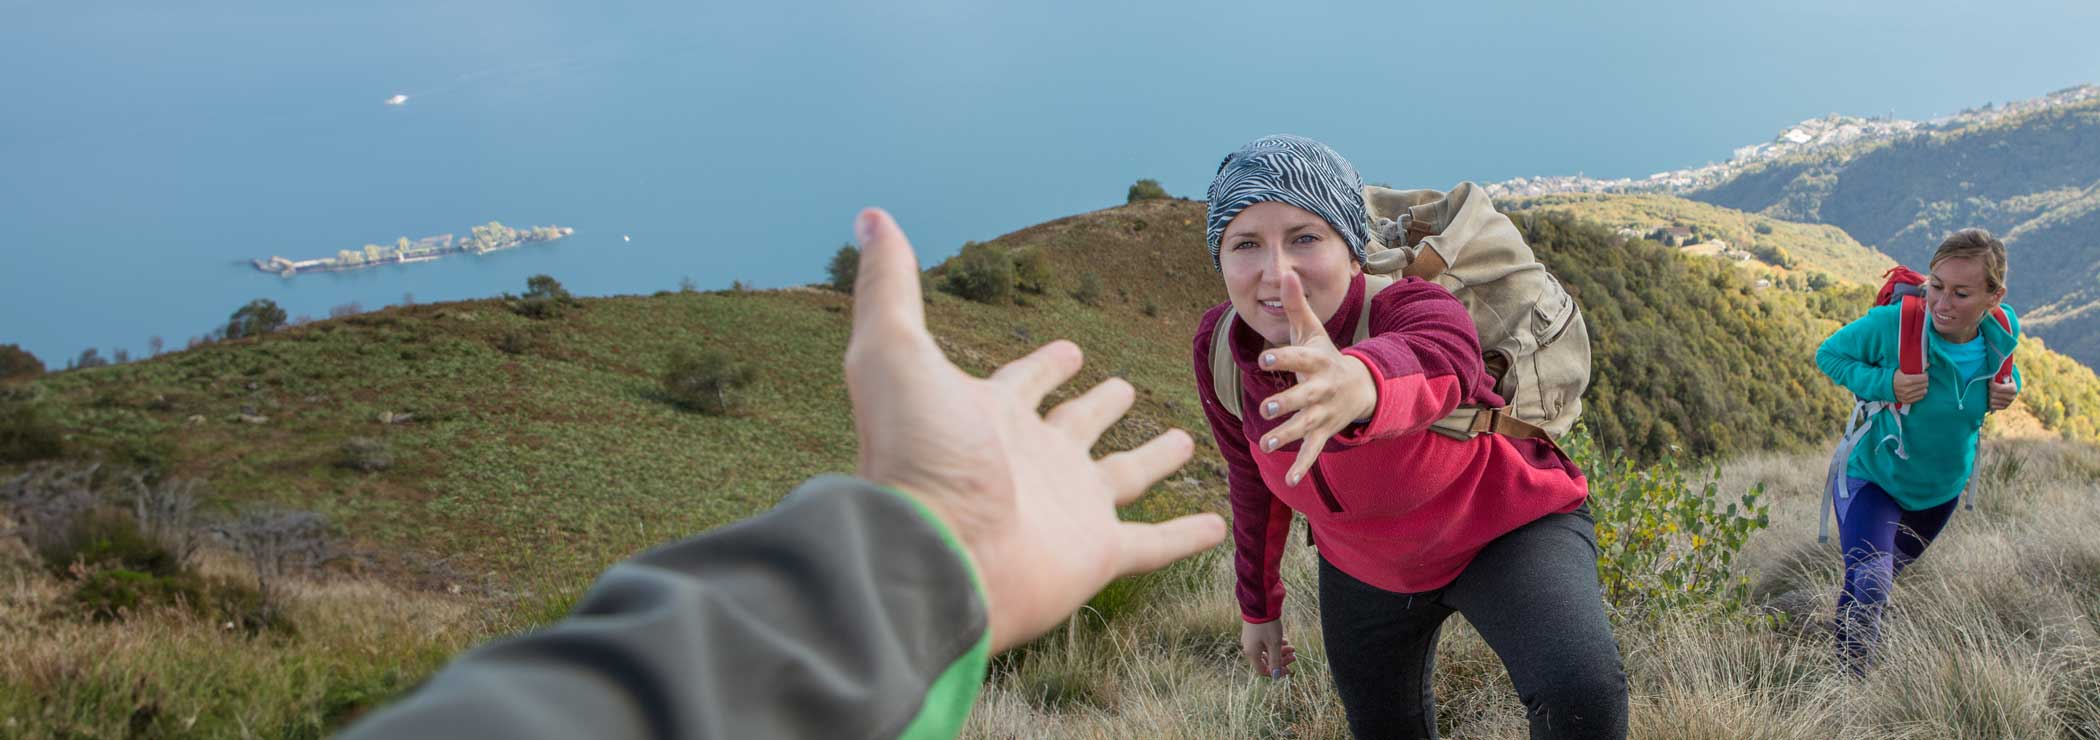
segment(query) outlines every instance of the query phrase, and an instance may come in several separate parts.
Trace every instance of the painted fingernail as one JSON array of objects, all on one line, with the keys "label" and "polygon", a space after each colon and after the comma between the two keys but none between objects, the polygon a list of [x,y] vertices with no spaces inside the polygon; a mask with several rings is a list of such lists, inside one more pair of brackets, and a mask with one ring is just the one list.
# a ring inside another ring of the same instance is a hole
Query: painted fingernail
[{"label": "painted fingernail", "polygon": [[1272,416],[1278,412],[1280,405],[1278,402],[1271,401],[1265,404],[1265,413]]},{"label": "painted fingernail", "polygon": [[1276,438],[1271,437],[1264,440],[1263,444],[1265,451],[1274,451],[1278,445],[1278,442]]},{"label": "painted fingernail", "polygon": [[1271,366],[1275,363],[1275,356],[1272,354],[1265,354],[1262,358],[1261,362],[1264,367]]},{"label": "painted fingernail", "polygon": [[1274,679],[1279,679],[1283,677],[1284,673],[1283,669],[1279,668],[1274,668],[1271,672],[1271,677]]},{"label": "painted fingernail", "polygon": [[1299,484],[1300,480],[1302,480],[1302,474],[1293,473],[1288,476],[1287,481],[1287,485],[1295,486]]}]

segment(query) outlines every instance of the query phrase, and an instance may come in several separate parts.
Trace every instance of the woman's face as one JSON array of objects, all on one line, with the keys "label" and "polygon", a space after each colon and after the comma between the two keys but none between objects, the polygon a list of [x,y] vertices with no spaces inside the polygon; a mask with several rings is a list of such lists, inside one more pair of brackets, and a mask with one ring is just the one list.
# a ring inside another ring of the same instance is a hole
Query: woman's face
[{"label": "woman's face", "polygon": [[1220,265],[1230,299],[1238,315],[1273,345],[1289,344],[1290,324],[1282,303],[1282,277],[1288,272],[1295,272],[1302,282],[1310,308],[1324,321],[1335,314],[1360,268],[1346,242],[1320,216],[1282,202],[1264,201],[1244,208],[1225,228],[1220,247]]},{"label": "woman's face", "polygon": [[2001,302],[2004,294],[2003,285],[1996,291],[1987,291],[1984,268],[1980,260],[1966,257],[1949,257],[1933,267],[1926,285],[1926,306],[1936,329],[1953,339],[1964,341],[1973,337],[1984,315]]}]

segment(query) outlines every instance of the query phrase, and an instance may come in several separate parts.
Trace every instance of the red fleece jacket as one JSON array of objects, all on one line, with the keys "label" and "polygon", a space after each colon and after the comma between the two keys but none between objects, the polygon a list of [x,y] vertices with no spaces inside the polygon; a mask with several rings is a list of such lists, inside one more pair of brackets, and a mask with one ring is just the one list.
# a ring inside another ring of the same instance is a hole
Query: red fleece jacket
[{"label": "red fleece jacket", "polygon": [[[1587,484],[1580,470],[1550,441],[1485,434],[1463,442],[1428,430],[1429,425],[1461,405],[1503,406],[1483,368],[1476,330],[1462,304],[1441,285],[1410,277],[1374,295],[1369,339],[1341,351],[1365,361],[1379,394],[1372,417],[1329,440],[1310,474],[1295,487],[1283,483],[1300,445],[1295,441],[1270,454],[1259,450],[1260,438],[1289,419],[1264,420],[1255,412],[1261,402],[1296,383],[1292,374],[1261,371],[1256,361],[1266,341],[1238,318],[1230,333],[1232,352],[1241,374],[1243,418],[1236,419],[1219,404],[1209,368],[1213,330],[1229,303],[1212,308],[1198,325],[1194,343],[1194,368],[1208,420],[1228,468],[1238,599],[1246,622],[1260,623],[1279,618],[1285,594],[1278,570],[1294,509],[1306,515],[1322,555],[1337,568],[1362,581],[1390,591],[1414,593],[1439,589],[1454,580],[1487,543],[1545,515],[1573,511],[1587,498]],[[1358,275],[1325,329],[1338,347],[1354,337],[1365,286]]]}]

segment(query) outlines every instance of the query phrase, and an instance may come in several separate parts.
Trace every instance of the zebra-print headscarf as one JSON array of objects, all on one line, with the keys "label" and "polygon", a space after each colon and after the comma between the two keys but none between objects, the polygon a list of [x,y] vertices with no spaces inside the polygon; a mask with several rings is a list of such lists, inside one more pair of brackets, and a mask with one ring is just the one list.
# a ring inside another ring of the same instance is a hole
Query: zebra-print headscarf
[{"label": "zebra-print headscarf", "polygon": [[1367,218],[1359,175],[1343,157],[1323,144],[1300,136],[1281,134],[1260,138],[1224,158],[1208,192],[1207,240],[1214,267],[1218,265],[1223,231],[1244,208],[1258,202],[1273,201],[1287,204],[1321,216],[1345,241],[1359,264],[1366,259]]}]

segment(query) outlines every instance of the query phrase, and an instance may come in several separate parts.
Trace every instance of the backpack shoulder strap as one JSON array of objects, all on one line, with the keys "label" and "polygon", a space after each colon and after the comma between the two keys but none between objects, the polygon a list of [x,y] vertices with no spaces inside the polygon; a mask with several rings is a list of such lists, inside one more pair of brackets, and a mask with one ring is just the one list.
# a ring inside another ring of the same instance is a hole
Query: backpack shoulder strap
[{"label": "backpack shoulder strap", "polygon": [[1363,299],[1361,303],[1360,312],[1351,344],[1361,343],[1369,338],[1373,304],[1373,300],[1378,293],[1395,282],[1392,278],[1368,273],[1363,274],[1365,286]]},{"label": "backpack shoulder strap", "polygon": [[[1994,382],[2001,384],[2012,382],[2014,367],[2013,352],[2008,352],[1994,376]],[[2009,334],[2012,330],[2009,319],[2005,313],[2003,307],[1994,307],[1991,313],[1992,318]]]},{"label": "backpack shoulder strap", "polygon": [[1924,373],[1929,363],[1925,349],[1925,332],[1930,330],[1926,320],[1926,314],[1922,299],[1916,296],[1902,296],[1901,301],[1901,332],[1899,336],[1899,371],[1908,374]]},{"label": "backpack shoulder strap", "polygon": [[1235,418],[1241,417],[1241,387],[1239,371],[1232,358],[1230,346],[1231,327],[1238,318],[1235,309],[1228,305],[1213,330],[1210,357],[1210,361],[1214,390],[1222,407]]}]

